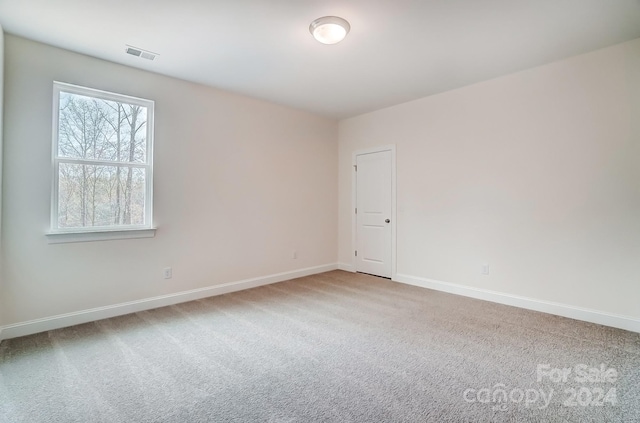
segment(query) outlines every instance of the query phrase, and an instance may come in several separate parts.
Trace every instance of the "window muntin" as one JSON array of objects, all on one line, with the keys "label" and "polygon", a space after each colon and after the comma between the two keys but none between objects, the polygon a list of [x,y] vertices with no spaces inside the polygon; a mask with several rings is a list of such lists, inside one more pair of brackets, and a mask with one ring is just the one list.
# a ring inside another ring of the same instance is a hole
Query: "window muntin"
[{"label": "window muntin", "polygon": [[53,175],[51,232],[95,232],[133,229],[150,229],[152,225],[152,180],[153,114],[154,105],[152,101],[56,82],[54,88]]}]

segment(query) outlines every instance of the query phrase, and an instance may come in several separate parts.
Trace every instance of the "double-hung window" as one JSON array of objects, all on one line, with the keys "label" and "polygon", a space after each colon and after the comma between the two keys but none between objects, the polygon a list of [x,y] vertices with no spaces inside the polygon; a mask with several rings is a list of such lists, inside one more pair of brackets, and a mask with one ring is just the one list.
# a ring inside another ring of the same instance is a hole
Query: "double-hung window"
[{"label": "double-hung window", "polygon": [[152,219],[153,167],[152,162],[154,101],[62,83],[54,82],[53,125],[53,177],[50,239],[54,242],[61,242],[116,238],[153,236]]}]

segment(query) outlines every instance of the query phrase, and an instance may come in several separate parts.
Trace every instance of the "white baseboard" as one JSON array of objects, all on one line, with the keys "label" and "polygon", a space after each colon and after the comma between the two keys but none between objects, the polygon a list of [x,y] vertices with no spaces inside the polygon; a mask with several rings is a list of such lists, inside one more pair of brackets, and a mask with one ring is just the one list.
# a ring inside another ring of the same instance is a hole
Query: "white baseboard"
[{"label": "white baseboard", "polygon": [[584,321],[622,329],[634,332],[640,333],[640,319],[608,313],[600,311],[572,306],[570,305],[546,301],[481,289],[403,274],[397,274],[394,281],[416,286],[454,294],[537,311]]},{"label": "white baseboard", "polygon": [[176,304],[256,287],[338,269],[338,264],[323,265],[228,283],[165,295],[113,305],[74,312],[8,325],[0,327],[0,340],[13,338],[61,328],[94,321]]},{"label": "white baseboard", "polygon": [[338,263],[338,269],[341,270],[351,272],[355,272],[354,266],[352,264],[348,263],[344,263],[340,262],[342,263]]}]

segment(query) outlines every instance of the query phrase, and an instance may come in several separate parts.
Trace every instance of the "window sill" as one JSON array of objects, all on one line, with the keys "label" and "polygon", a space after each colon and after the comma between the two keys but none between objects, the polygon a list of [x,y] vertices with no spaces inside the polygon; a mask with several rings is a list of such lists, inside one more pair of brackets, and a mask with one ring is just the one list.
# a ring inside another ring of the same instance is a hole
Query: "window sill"
[{"label": "window sill", "polygon": [[155,236],[156,228],[152,228],[148,229],[133,229],[111,230],[84,232],[51,232],[46,234],[47,239],[50,244],[84,242],[113,240],[142,238],[150,238]]}]

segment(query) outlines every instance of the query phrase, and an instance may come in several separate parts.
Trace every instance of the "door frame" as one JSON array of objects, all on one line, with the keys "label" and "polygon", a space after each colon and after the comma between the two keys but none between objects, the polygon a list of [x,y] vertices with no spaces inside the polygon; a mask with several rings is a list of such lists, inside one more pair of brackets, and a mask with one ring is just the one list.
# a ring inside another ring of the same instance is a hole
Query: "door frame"
[{"label": "door frame", "polygon": [[[351,250],[355,252],[357,241],[357,217],[355,212],[357,187],[356,184],[356,173],[355,168],[357,161],[357,156],[367,154],[390,151],[391,153],[391,209],[391,279],[395,281],[397,272],[396,267],[397,227],[396,216],[396,144],[390,144],[381,146],[358,150],[352,152],[351,181],[351,207],[352,235]],[[357,273],[357,261],[354,253],[352,256],[352,270]]]}]

